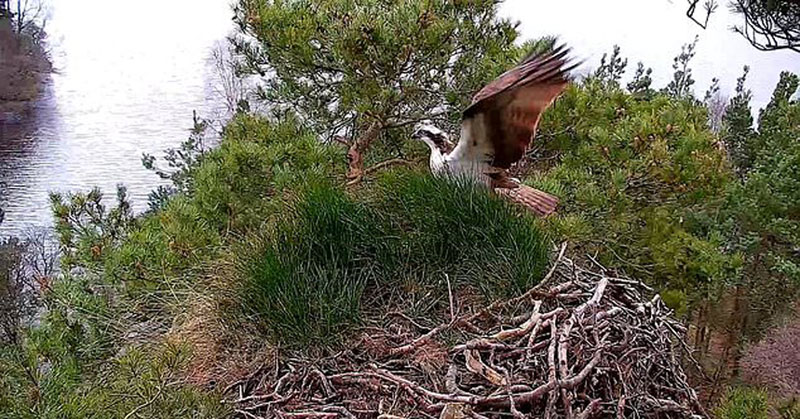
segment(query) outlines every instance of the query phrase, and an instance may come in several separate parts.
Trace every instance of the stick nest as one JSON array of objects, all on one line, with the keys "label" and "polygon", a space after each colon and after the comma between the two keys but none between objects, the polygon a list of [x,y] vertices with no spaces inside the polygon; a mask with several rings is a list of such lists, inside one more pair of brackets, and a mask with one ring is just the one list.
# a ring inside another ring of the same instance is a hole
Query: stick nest
[{"label": "stick nest", "polygon": [[239,417],[251,418],[282,417],[328,417],[397,419],[414,417],[463,418],[539,417],[550,418],[650,417],[677,418],[706,417],[695,392],[688,384],[682,365],[692,359],[683,342],[685,330],[655,293],[641,282],[614,275],[595,262],[593,271],[580,266],[564,255],[564,246],[541,283],[520,296],[473,309],[467,314],[459,314],[455,297],[449,293],[450,309],[448,321],[429,329],[403,313],[394,313],[364,331],[360,342],[339,353],[315,359],[289,358],[273,362],[230,386],[224,391]]}]

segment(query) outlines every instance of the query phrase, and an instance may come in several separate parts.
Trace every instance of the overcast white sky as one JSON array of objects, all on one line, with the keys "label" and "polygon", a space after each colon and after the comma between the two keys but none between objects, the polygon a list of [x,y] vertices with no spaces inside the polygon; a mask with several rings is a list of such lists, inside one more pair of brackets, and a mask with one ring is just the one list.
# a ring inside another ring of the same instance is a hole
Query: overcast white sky
[{"label": "overcast white sky", "polygon": [[727,7],[720,7],[712,17],[708,30],[703,30],[685,16],[686,0],[566,0],[552,1],[530,0],[507,0],[501,7],[502,15],[521,21],[520,29],[525,39],[551,34],[557,35],[572,47],[575,55],[587,60],[587,66],[596,67],[603,53],[611,50],[614,44],[620,45],[623,56],[628,58],[628,77],[632,76],[638,61],[654,69],[654,83],[658,88],[667,84],[672,75],[672,60],[680,51],[681,45],[691,41],[696,33],[700,35],[693,67],[697,95],[702,96],[714,76],[720,78],[723,94],[731,94],[745,64],[751,65],[747,86],[754,91],[754,107],[761,108],[767,103],[782,70],[788,70],[800,75],[800,54],[787,51],[761,52],[750,46],[745,39],[728,29],[740,18],[728,12]]},{"label": "overcast white sky", "polygon": [[[756,108],[766,105],[782,69],[800,74],[800,54],[788,51],[761,52],[750,46],[743,38],[728,29],[740,19],[722,6],[713,16],[708,29],[704,31],[685,16],[686,0],[506,0],[501,7],[502,15],[521,21],[520,29],[525,40],[553,33],[572,46],[576,55],[587,60],[586,67],[596,67],[603,53],[611,50],[614,43],[621,46],[623,55],[629,59],[629,77],[640,60],[654,69],[655,86],[665,86],[672,74],[672,58],[679,53],[681,45],[691,41],[697,33],[701,37],[693,65],[697,94],[702,95],[713,77],[720,77],[723,94],[731,94],[744,64],[752,66],[747,86],[754,90],[754,104]],[[124,41],[127,49],[150,48],[151,42],[177,42],[183,45],[188,42],[205,42],[207,37],[221,37],[231,26],[229,0],[203,0],[194,8],[194,0],[143,0],[139,2],[96,0],[82,0],[84,7],[70,7],[58,9],[60,3],[71,3],[75,0],[53,0],[59,14],[92,12],[97,16],[85,16],[70,21],[92,22],[84,32],[71,26],[64,34],[76,40],[84,33],[94,38],[93,43],[104,42],[117,44]],[[184,25],[175,25],[175,16],[204,28],[202,39],[188,39],[182,35]],[[146,4],[159,4],[155,13]],[[68,18],[54,19],[56,31],[59,22]]]}]

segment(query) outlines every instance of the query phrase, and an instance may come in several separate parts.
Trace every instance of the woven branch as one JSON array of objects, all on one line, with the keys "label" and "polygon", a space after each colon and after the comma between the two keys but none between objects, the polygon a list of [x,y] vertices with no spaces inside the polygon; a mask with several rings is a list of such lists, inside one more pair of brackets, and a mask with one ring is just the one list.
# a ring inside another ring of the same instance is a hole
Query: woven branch
[{"label": "woven branch", "polygon": [[227,389],[238,416],[247,418],[288,417],[406,418],[415,417],[464,418],[537,417],[558,418],[625,417],[656,417],[683,418],[706,417],[694,390],[688,385],[681,361],[687,357],[676,331],[684,330],[653,290],[634,280],[609,276],[604,268],[597,272],[583,268],[564,256],[563,247],[545,281],[520,297],[499,301],[459,317],[453,317],[419,336],[419,324],[408,316],[385,316],[384,332],[370,331],[372,338],[382,334],[388,344],[382,347],[357,347],[327,358],[312,360],[292,359],[275,366],[272,378],[255,375]]}]

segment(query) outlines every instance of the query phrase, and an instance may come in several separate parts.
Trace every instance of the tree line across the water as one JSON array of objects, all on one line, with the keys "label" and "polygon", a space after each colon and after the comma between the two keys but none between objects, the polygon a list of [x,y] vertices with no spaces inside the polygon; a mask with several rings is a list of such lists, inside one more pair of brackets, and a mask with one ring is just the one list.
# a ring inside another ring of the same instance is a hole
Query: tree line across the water
[{"label": "tree line across the water", "polygon": [[8,123],[24,112],[28,104],[39,95],[44,77],[52,68],[45,42],[45,9],[42,2],[35,0],[16,1],[0,0],[0,81],[0,123]]},{"label": "tree line across the water", "polygon": [[[694,94],[691,66],[697,40],[685,45],[675,58],[669,85],[652,86],[652,69],[638,62],[630,83],[620,82],[630,66],[616,46],[592,73],[575,81],[544,115],[535,141],[515,173],[529,184],[562,198],[559,215],[535,220],[474,187],[433,179],[427,174],[425,146],[408,140],[414,123],[430,118],[454,134],[470,95],[532,51],[553,48],[555,38],[520,42],[515,23],[498,17],[496,2],[366,1],[282,2],[239,0],[233,17],[239,29],[231,45],[237,73],[251,82],[232,119],[219,129],[219,144],[207,146],[216,126],[198,118],[188,140],[161,159],[145,155],[142,162],[168,182],[150,194],[150,211],[135,217],[123,186],[111,204],[98,190],[52,195],[60,269],[41,262],[53,258],[40,238],[4,242],[0,254],[0,315],[5,325],[0,353],[0,414],[12,417],[222,417],[235,413],[219,401],[226,386],[256,369],[266,358],[330,352],[349,346],[375,312],[395,312],[431,325],[447,316],[449,286],[481,304],[501,296],[516,295],[541,280],[552,243],[568,242],[572,254],[648,282],[689,327],[685,343],[696,352],[701,368],[692,379],[716,416],[727,418],[799,415],[791,395],[798,393],[796,371],[782,367],[798,360],[791,346],[764,356],[760,344],[794,310],[800,290],[800,111],[798,76],[784,71],[768,105],[752,115],[746,67],[731,97],[723,95],[716,81],[703,96]],[[41,257],[24,263],[22,249],[37,248]]]}]

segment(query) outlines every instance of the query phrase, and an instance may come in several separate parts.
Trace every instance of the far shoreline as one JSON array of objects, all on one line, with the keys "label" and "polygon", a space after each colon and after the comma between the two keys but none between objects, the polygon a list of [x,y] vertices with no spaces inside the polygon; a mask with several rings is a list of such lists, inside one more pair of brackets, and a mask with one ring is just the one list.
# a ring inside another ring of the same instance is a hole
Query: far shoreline
[{"label": "far shoreline", "polygon": [[26,118],[33,107],[44,91],[48,75],[52,73],[53,68],[44,45],[44,34],[36,29],[30,32],[26,31],[19,33],[15,31],[9,18],[0,18],[0,77],[3,81],[0,85],[0,125],[20,123]]}]

